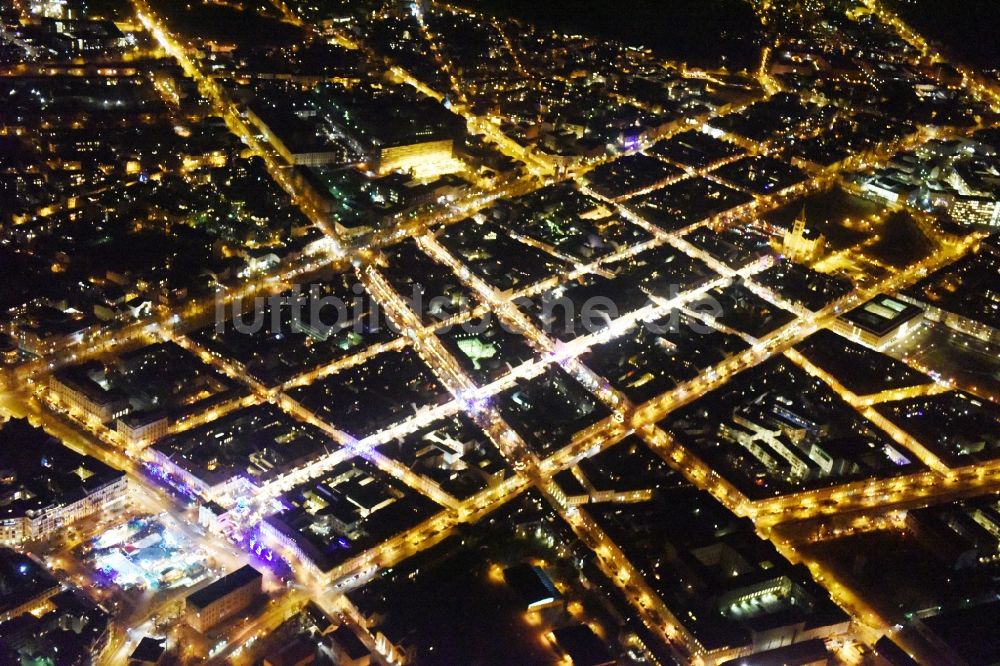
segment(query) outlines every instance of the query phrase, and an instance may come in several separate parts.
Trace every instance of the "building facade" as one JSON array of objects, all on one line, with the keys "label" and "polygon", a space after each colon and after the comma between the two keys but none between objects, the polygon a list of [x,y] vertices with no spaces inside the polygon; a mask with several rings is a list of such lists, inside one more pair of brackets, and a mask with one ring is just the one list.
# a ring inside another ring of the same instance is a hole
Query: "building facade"
[{"label": "building facade", "polygon": [[204,633],[248,607],[262,592],[262,574],[251,566],[246,565],[187,597],[186,602],[186,617],[188,624],[200,632]]}]

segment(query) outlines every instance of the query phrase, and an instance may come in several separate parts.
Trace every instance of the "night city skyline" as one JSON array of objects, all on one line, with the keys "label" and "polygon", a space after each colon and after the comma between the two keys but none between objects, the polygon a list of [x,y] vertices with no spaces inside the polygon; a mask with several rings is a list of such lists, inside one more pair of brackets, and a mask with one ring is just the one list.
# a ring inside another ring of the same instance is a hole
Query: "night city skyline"
[{"label": "night city skyline", "polygon": [[406,666],[939,666],[1000,665],[1000,45],[1000,5],[993,0],[195,0],[5,0],[0,14],[0,666]]}]

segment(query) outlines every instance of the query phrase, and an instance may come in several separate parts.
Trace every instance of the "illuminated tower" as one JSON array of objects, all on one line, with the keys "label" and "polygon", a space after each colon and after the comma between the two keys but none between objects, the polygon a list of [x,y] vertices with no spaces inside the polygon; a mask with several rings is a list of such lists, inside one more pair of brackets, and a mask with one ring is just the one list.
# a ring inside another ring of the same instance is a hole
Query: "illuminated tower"
[{"label": "illuminated tower", "polygon": [[796,219],[791,230],[787,231],[782,239],[781,252],[789,260],[796,263],[806,263],[816,260],[823,252],[825,245],[825,237],[807,226],[808,222],[804,205],[801,212]]}]

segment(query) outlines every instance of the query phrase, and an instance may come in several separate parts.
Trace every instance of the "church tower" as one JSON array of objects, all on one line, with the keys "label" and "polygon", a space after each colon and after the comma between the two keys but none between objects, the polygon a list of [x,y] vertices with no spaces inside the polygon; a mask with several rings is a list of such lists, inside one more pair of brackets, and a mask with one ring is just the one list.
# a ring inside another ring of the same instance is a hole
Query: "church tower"
[{"label": "church tower", "polygon": [[789,260],[796,263],[809,263],[819,258],[822,254],[825,247],[825,236],[808,227],[808,220],[805,205],[794,222],[792,229],[786,232],[782,241],[781,252]]}]

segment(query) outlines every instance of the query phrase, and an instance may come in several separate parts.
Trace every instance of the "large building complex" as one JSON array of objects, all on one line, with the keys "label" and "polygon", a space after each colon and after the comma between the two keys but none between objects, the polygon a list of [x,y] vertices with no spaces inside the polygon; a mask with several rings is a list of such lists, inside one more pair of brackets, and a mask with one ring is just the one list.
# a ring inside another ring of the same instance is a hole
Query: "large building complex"
[{"label": "large building complex", "polygon": [[11,545],[46,539],[62,534],[69,526],[86,517],[123,508],[127,498],[128,482],[126,475],[91,457],[78,454],[62,446],[57,439],[23,420],[10,419],[0,427],[0,485],[4,489],[0,506],[0,541]]},{"label": "large building complex", "polygon": [[247,608],[254,601],[260,597],[262,590],[262,574],[251,566],[247,565],[217,580],[186,598],[186,620],[192,627],[203,633],[208,631]]}]

